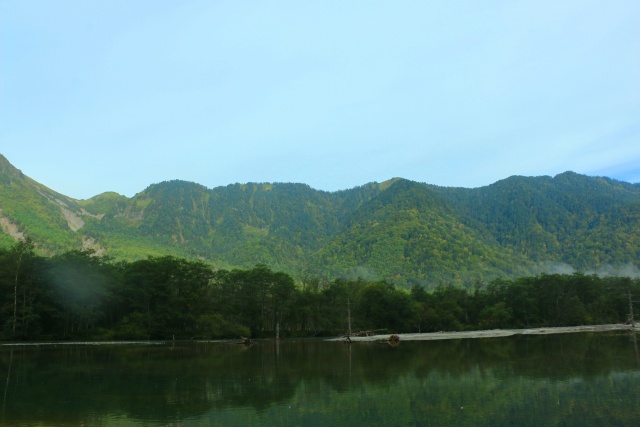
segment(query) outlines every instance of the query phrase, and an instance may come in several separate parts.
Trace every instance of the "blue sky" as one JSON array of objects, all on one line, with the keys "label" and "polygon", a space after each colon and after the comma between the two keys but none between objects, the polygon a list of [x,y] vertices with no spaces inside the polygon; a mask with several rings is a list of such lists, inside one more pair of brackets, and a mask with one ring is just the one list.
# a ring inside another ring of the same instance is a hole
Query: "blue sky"
[{"label": "blue sky", "polygon": [[211,188],[237,182],[303,182],[317,189],[332,191],[397,177],[446,186],[479,187],[513,175],[553,175],[569,170],[589,175],[603,175],[630,182],[640,182],[640,1],[591,1],[378,1],[374,0],[320,1],[111,0],[107,1],[7,0],[0,2],[0,153],[27,175],[65,195],[83,199],[111,190],[131,197],[153,183],[174,179],[193,181]]}]

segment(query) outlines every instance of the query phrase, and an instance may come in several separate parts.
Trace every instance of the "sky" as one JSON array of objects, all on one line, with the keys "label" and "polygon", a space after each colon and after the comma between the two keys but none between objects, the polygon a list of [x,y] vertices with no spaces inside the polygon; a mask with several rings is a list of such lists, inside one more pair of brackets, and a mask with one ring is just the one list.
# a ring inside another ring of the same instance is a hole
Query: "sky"
[{"label": "sky", "polygon": [[0,4],[0,153],[31,178],[67,196],[83,200],[110,190],[131,197],[152,184],[175,179],[193,181],[210,188],[246,182],[297,182],[330,192],[397,177],[444,186],[481,187],[513,175],[555,175],[569,170],[592,176],[606,176],[628,182],[640,182],[640,0],[379,1],[375,0],[323,1],[109,0],[3,0]]}]

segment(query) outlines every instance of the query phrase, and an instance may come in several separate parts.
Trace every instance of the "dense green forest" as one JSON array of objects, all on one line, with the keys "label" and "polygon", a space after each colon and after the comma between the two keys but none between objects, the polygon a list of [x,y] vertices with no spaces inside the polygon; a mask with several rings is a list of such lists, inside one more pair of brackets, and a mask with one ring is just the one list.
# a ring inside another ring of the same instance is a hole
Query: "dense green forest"
[{"label": "dense green forest", "polygon": [[337,192],[322,192],[303,184],[281,183],[234,184],[210,189],[192,182],[170,181],[153,184],[131,198],[108,192],[83,201],[64,196],[27,177],[0,155],[0,247],[9,248],[24,235],[32,239],[39,255],[60,256],[68,252],[90,249],[115,259],[130,262],[168,256],[206,262],[225,269],[251,269],[258,264],[286,273],[299,282],[307,276],[351,280],[383,281],[409,289],[416,285],[433,289],[442,285],[471,286],[475,283],[568,271],[594,272],[631,270],[638,273],[640,254],[640,185],[568,172],[552,177],[511,177],[484,187],[472,189],[441,187],[397,178]]},{"label": "dense green forest", "polygon": [[310,336],[343,334],[347,329],[347,313],[350,309],[353,330],[384,330],[389,333],[402,332],[562,326],[625,322],[629,312],[628,295],[640,295],[640,280],[626,277],[601,277],[579,273],[568,275],[541,275],[511,280],[497,279],[485,284],[479,281],[473,288],[446,286],[430,291],[416,285],[410,291],[386,282],[338,279],[327,281],[311,277],[297,282],[287,273],[274,271],[261,264],[249,269],[215,269],[207,263],[170,256],[153,257],[129,262],[97,256],[94,251],[71,251],[51,257],[37,256],[33,243],[27,239],[0,251],[0,321],[3,339],[171,339],[253,337],[274,337],[277,327],[282,336]]}]

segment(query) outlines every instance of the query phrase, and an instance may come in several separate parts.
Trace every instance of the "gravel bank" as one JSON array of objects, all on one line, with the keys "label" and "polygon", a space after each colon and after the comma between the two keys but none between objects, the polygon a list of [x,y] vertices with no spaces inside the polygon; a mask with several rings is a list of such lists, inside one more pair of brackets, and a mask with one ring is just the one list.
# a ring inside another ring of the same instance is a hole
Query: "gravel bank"
[{"label": "gravel bank", "polygon": [[[417,333],[397,334],[402,341],[441,340],[454,339],[487,338],[504,337],[516,335],[534,335],[555,334],[585,332],[600,332],[626,330],[640,331],[640,325],[636,324],[634,329],[630,325],[620,324],[611,324],[607,325],[598,325],[542,328],[522,329],[505,329],[473,331],[453,332]],[[376,341],[387,340],[391,334],[376,335],[360,337],[351,337],[351,341]],[[333,341],[343,340],[343,337],[329,339]]]}]

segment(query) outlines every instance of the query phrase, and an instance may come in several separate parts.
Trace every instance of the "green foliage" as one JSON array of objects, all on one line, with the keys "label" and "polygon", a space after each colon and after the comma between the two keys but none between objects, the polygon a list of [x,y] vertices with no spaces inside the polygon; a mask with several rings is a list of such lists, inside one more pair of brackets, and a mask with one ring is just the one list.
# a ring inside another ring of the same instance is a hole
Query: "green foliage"
[{"label": "green foliage", "polygon": [[2,319],[3,335],[15,339],[27,339],[35,337],[40,333],[40,326],[41,314],[38,309],[38,302],[43,296],[42,281],[43,269],[42,260],[36,256],[33,243],[28,239],[17,243],[9,250],[0,250],[0,319]]},{"label": "green foliage", "polygon": [[103,320],[105,314],[103,310],[105,299],[109,298],[110,274],[110,266],[101,258],[97,257],[90,251],[72,251],[51,259],[47,266],[48,273],[45,279],[49,285],[60,311],[60,326],[63,330],[63,336],[82,336],[95,329],[96,325]]},{"label": "green foliage", "polygon": [[475,228],[485,229],[501,246],[538,263],[553,261],[567,263],[578,269],[595,269],[607,265],[623,265],[629,262],[636,263],[640,255],[640,242],[637,235],[640,230],[639,211],[640,186],[616,181],[606,178],[591,178],[568,172],[554,177],[540,177],[534,178],[512,177],[489,186],[473,190],[438,188],[438,192],[449,199],[451,204],[464,216],[466,222]]},{"label": "green foliage", "polygon": [[29,240],[16,243],[11,249],[0,249],[0,322],[3,339],[189,339],[235,338],[239,336],[266,337],[346,334],[350,325],[353,332],[379,330],[389,333],[479,329],[563,326],[625,322],[629,313],[629,295],[640,295],[640,280],[627,277],[601,277],[576,273],[570,275],[544,274],[510,280],[496,279],[486,284],[478,282],[472,290],[453,286],[442,286],[430,291],[416,285],[409,292],[388,282],[338,279],[328,282],[313,280],[296,284],[291,276],[259,264],[250,269],[216,270],[207,263],[170,256],[154,257],[128,262],[98,256],[92,251],[71,251],[49,258],[39,257]]},{"label": "green foliage", "polygon": [[[512,177],[482,188],[470,189],[437,187],[396,178],[334,193],[316,191],[303,184],[237,184],[210,189],[194,183],[175,180],[152,185],[132,198],[108,192],[81,202],[65,197],[28,178],[0,157],[0,216],[34,241],[37,253],[50,256],[90,248],[118,259],[132,261],[168,255],[193,260],[205,260],[223,268],[253,268],[257,263],[286,272],[299,279],[308,272],[318,277],[384,281],[407,288],[417,285],[433,288],[450,285],[470,287],[475,282],[553,272],[559,264],[587,272],[626,266],[637,268],[640,257],[640,186],[602,178],[592,178],[569,172],[553,177]],[[0,247],[10,248],[15,239],[0,233]]]},{"label": "green foliage", "polygon": [[128,198],[114,192],[106,192],[87,200],[82,201],[78,201],[78,204],[94,215],[108,215],[113,214],[124,208],[128,204],[129,200]]},{"label": "green foliage", "polygon": [[507,307],[505,302],[501,301],[491,306],[484,307],[480,313],[479,318],[479,327],[482,329],[496,329],[506,325],[511,324],[512,315],[511,310]]}]

